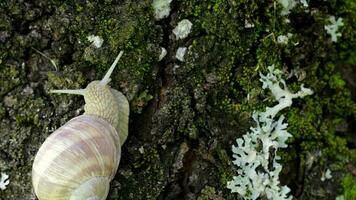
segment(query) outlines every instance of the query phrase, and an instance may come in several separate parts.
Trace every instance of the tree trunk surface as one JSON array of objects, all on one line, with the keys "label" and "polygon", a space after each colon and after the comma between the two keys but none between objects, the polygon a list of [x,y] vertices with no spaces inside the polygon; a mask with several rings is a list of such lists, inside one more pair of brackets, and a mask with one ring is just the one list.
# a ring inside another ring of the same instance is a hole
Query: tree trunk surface
[{"label": "tree trunk surface", "polygon": [[[4,190],[0,190],[0,199],[9,200],[36,199],[31,182],[31,171],[34,158],[40,146],[49,135],[72,118],[82,114],[85,102],[82,96],[48,93],[52,89],[81,89],[92,81],[101,79],[120,51],[124,53],[111,77],[110,87],[120,91],[128,98],[130,105],[129,136],[122,148],[120,164],[107,199],[138,200],[172,199],[203,200],[244,199],[237,193],[231,193],[226,184],[237,175],[239,167],[233,164],[232,145],[236,145],[236,140],[256,126],[252,118],[253,111],[261,111],[276,104],[269,90],[262,89],[259,73],[266,74],[268,66],[274,65],[283,72],[283,77],[292,93],[298,91],[302,84],[313,90],[314,94],[301,99],[295,99],[292,106],[282,111],[292,137],[287,142],[289,147],[277,150],[283,168],[280,174],[280,185],[290,187],[293,198],[311,200],[316,199],[355,198],[356,173],[355,156],[356,138],[356,4],[354,0],[307,1],[307,6],[297,0],[287,15],[282,14],[287,11],[279,1],[227,0],[176,0],[171,2],[169,15],[162,19],[156,19],[152,1],[141,0],[103,1],[22,1],[8,0],[0,3],[0,172],[9,175],[9,183]],[[343,19],[343,25],[337,31],[340,35],[335,43],[324,27],[331,24],[330,16]],[[186,38],[177,38],[173,31],[184,18],[192,23],[191,31]],[[88,36],[98,36],[104,41],[99,48],[88,40]],[[187,48],[183,58],[176,55],[180,47]],[[321,180],[329,169],[332,176]],[[161,59],[163,47],[168,53]]]}]

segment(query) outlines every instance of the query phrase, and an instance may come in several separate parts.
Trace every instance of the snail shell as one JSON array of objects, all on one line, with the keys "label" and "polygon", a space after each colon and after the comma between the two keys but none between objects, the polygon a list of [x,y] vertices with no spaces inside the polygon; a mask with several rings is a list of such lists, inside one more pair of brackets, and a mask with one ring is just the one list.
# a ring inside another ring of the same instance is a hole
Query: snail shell
[{"label": "snail shell", "polygon": [[[119,141],[119,137],[114,127],[106,121],[95,116],[82,115],[72,119],[49,136],[39,150],[35,159],[33,166],[33,184],[35,192],[40,199],[86,199],[93,195],[100,199],[105,199],[108,193],[109,183],[113,178],[117,170],[121,154],[121,150],[120,143],[115,144],[115,141]],[[87,197],[82,195],[80,190],[85,190],[88,186],[92,194],[86,193]]]},{"label": "snail shell", "polygon": [[41,146],[34,160],[32,171],[32,183],[37,197],[41,200],[105,200],[108,194],[110,186],[110,182],[114,177],[118,168],[121,156],[121,147],[127,138],[128,132],[129,104],[125,96],[118,91],[109,87],[110,76],[122,53],[121,51],[117,58],[101,81],[92,81],[85,89],[73,90],[55,90],[50,92],[57,93],[66,93],[84,95],[85,104],[84,108],[85,112],[83,115],[73,118],[50,135]]}]

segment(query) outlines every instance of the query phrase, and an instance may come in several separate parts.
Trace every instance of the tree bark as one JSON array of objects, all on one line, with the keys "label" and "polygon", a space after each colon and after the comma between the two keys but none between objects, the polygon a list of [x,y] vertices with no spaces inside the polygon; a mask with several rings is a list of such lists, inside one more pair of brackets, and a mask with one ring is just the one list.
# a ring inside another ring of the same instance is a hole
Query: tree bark
[{"label": "tree bark", "polygon": [[[350,152],[355,151],[355,140],[351,136],[355,134],[356,105],[355,101],[356,31],[356,5],[353,0],[309,2],[308,8],[299,3],[286,15],[282,15],[282,5],[275,1],[229,0],[211,0],[171,1],[169,16],[159,20],[155,19],[151,1],[105,1],[100,3],[87,1],[63,2],[41,0],[33,2],[8,0],[0,4],[0,120],[0,171],[9,175],[10,183],[5,190],[0,190],[0,199],[35,199],[31,183],[31,170],[34,156],[46,137],[70,119],[83,113],[84,100],[80,96],[49,94],[50,89],[83,89],[90,81],[101,79],[121,49],[124,54],[112,76],[111,87],[123,92],[130,102],[130,122],[128,139],[122,148],[122,156],[118,171],[112,183],[108,199],[200,199],[240,199],[239,195],[231,192],[226,185],[237,172],[238,166],[233,165],[231,146],[254,125],[251,112],[275,105],[268,90],[263,90],[259,78],[259,73],[266,73],[268,66],[273,64],[283,71],[283,75],[291,91],[297,91],[301,84],[312,89],[315,94],[298,100],[283,112],[289,125],[288,130],[294,137],[288,141],[289,147],[276,152],[282,157],[281,185],[288,185],[291,189],[291,195],[298,199],[334,199],[339,195],[352,199],[351,188],[341,182],[355,180],[355,158]],[[338,31],[342,34],[335,43],[324,28],[330,16],[342,17],[344,24]],[[186,38],[178,39],[172,31],[183,18],[192,22],[192,30]],[[103,39],[102,47],[96,47],[87,38],[92,35]],[[188,48],[183,61],[175,58],[178,47]],[[331,170],[332,178],[321,181],[327,169]],[[163,48],[167,49],[167,55],[159,60]],[[288,38],[286,43],[279,40],[282,35]]]}]

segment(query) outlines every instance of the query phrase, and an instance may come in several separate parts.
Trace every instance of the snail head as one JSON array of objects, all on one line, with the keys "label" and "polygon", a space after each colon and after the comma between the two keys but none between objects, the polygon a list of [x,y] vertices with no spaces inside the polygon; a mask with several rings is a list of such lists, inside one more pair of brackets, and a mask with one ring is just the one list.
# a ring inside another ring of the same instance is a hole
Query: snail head
[{"label": "snail head", "polygon": [[109,122],[115,127],[117,127],[118,119],[117,115],[119,107],[119,103],[115,94],[117,91],[111,88],[107,85],[111,81],[110,77],[112,73],[123,53],[123,51],[121,51],[105,75],[102,80],[93,81],[87,85],[86,89],[66,90],[68,89],[60,90],[51,90],[50,93],[61,93],[81,95],[84,96],[85,104],[84,108],[85,114],[97,116],[103,118]]}]

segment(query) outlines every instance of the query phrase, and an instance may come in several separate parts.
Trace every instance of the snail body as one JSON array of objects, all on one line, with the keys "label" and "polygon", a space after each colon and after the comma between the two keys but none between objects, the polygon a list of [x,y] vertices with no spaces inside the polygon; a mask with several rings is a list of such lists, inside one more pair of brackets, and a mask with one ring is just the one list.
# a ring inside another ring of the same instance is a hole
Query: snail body
[{"label": "snail body", "polygon": [[38,151],[33,164],[32,171],[32,183],[36,194],[39,200],[105,200],[109,192],[110,182],[114,177],[118,168],[121,156],[121,147],[127,138],[128,132],[129,103],[124,95],[120,92],[109,87],[110,76],[122,53],[121,51],[117,58],[101,81],[92,81],[85,89],[73,90],[53,90],[52,93],[66,93],[83,95],[85,101],[84,114],[72,119],[55,131],[47,138]]}]

